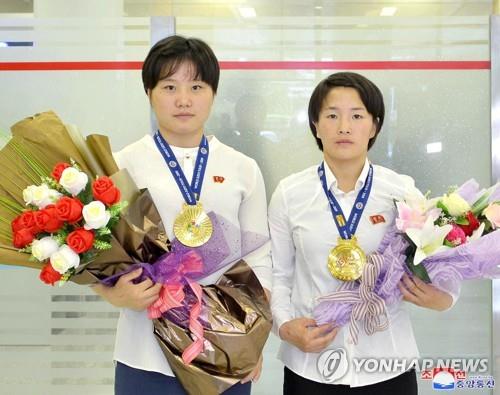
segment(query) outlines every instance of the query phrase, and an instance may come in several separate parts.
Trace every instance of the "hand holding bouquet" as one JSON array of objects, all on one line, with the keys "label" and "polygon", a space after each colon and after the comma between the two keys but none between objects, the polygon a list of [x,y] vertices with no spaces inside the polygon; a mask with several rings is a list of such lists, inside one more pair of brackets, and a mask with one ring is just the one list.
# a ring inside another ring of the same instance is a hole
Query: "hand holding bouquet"
[{"label": "hand holding bouquet", "polygon": [[369,335],[387,328],[388,324],[386,306],[401,302],[402,296],[398,286],[404,274],[409,272],[449,293],[456,293],[463,280],[500,278],[500,193],[500,184],[496,184],[487,190],[479,190],[478,184],[474,180],[470,180],[461,186],[440,197],[432,199],[417,197],[396,203],[398,214],[396,225],[387,232],[376,252],[369,255],[360,282],[345,282],[334,293],[318,298],[318,304],[314,310],[314,317],[318,324],[334,323],[338,326],[349,324],[351,337],[355,343],[359,332],[358,322],[361,322],[365,331]]},{"label": "hand holding bouquet", "polygon": [[[86,140],[61,123],[54,113],[48,112],[25,119],[12,127],[13,137],[0,152],[0,163],[4,171],[0,172],[0,263],[43,269],[40,276],[46,283],[69,280],[81,284],[101,283],[111,287],[122,275],[139,267],[144,268],[138,282],[150,277],[153,282],[162,284],[161,298],[149,308],[149,316],[153,321],[154,333],[168,362],[188,393],[219,394],[248,375],[256,365],[271,327],[271,314],[263,289],[249,266],[239,259],[268,241],[265,237],[242,231],[214,213],[208,213],[214,225],[214,235],[204,247],[193,251],[175,240],[169,242],[160,216],[147,190],[138,191],[126,170],[119,170],[112,156],[108,140],[105,136],[90,135]],[[202,287],[196,282],[224,267],[228,268],[216,284]],[[236,263],[227,259],[231,255],[228,246],[241,246],[241,256],[234,257]]]}]

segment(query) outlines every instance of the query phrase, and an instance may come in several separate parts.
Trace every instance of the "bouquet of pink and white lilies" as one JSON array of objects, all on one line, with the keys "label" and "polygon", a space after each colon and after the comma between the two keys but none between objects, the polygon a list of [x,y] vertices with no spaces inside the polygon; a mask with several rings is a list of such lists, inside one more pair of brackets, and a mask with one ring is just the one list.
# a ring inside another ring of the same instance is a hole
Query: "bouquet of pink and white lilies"
[{"label": "bouquet of pink and white lilies", "polygon": [[431,282],[424,264],[420,264],[427,258],[434,256],[449,250],[475,241],[500,227],[500,184],[495,185],[486,190],[480,190],[476,180],[470,180],[460,187],[451,188],[448,192],[442,196],[430,199],[415,197],[396,202],[398,213],[396,221],[396,227],[405,237],[410,245],[406,252],[408,268],[413,273],[424,281]]},{"label": "bouquet of pink and white lilies", "polygon": [[395,224],[385,235],[377,250],[369,255],[360,282],[344,282],[336,291],[331,294],[320,297],[314,311],[314,318],[318,324],[332,323],[339,327],[348,324],[352,339],[356,343],[359,330],[358,323],[361,322],[368,335],[388,328],[387,307],[400,301],[403,297],[399,285],[405,273],[409,273],[449,293],[457,294],[463,280],[500,278],[500,183],[482,191],[475,180],[470,180],[459,187],[451,189],[442,196],[430,199],[423,196],[415,196],[395,202],[398,212]]}]

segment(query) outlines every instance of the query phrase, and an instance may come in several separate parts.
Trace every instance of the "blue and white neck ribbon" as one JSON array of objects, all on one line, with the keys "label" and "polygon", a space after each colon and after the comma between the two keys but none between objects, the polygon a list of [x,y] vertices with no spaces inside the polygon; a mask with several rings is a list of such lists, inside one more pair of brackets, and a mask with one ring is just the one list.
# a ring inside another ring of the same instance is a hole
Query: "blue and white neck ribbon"
[{"label": "blue and white neck ribbon", "polygon": [[203,134],[199,147],[194,168],[193,176],[190,185],[188,182],[181,167],[178,162],[169,144],[157,130],[154,136],[154,140],[179,188],[185,201],[189,205],[196,205],[200,197],[205,172],[208,161],[209,151],[208,139]]},{"label": "blue and white neck ribbon", "polygon": [[334,220],[339,232],[339,235],[344,239],[350,239],[354,236],[371,191],[373,180],[373,167],[370,163],[368,174],[363,187],[358,194],[348,220],[346,221],[344,214],[336,198],[327,186],[324,165],[323,161],[318,168],[318,174],[324,191],[328,199]]}]

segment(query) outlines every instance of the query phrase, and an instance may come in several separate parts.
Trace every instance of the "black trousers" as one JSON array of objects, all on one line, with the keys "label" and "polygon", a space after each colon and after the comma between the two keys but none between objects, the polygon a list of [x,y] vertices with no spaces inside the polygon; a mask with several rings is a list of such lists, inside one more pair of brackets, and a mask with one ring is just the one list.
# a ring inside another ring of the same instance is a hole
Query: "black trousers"
[{"label": "black trousers", "polygon": [[283,395],[302,395],[306,394],[317,395],[406,395],[418,395],[418,389],[415,371],[411,370],[389,380],[375,384],[359,387],[350,387],[346,385],[325,384],[313,381],[302,377],[285,367],[284,372],[284,376]]}]

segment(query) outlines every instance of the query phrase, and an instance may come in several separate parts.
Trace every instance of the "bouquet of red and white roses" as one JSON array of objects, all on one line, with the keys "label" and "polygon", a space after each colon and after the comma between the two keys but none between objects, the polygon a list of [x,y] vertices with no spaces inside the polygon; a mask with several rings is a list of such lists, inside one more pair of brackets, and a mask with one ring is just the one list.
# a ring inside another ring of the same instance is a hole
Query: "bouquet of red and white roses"
[{"label": "bouquet of red and white roses", "polygon": [[40,279],[47,284],[62,283],[68,280],[76,271],[78,267],[94,260],[99,251],[110,249],[112,230],[118,221],[126,202],[120,202],[121,192],[107,176],[98,177],[94,182],[89,177],[73,160],[71,164],[64,162],[58,163],[53,169],[50,177],[44,177],[40,185],[31,185],[24,189],[22,195],[28,209],[24,211],[12,221],[13,246],[31,254],[31,259],[44,264],[40,274]]},{"label": "bouquet of red and white roses", "polygon": [[[105,136],[91,135],[85,139],[62,122],[53,112],[46,112],[20,121],[11,128],[12,136],[0,153],[0,263],[40,269],[42,280],[50,284],[67,280],[80,284],[94,284],[113,285],[124,274],[139,267],[144,270],[136,281],[150,280],[163,285],[160,297],[149,309],[155,334],[167,360],[188,393],[219,394],[248,375],[255,367],[271,327],[271,315],[264,291],[251,269],[241,258],[267,242],[267,237],[242,230],[212,212],[208,213],[214,226],[214,235],[208,243],[194,251],[175,240],[168,240],[162,220],[147,189],[138,190],[126,169],[119,170],[113,158],[109,142]],[[195,282],[227,266],[227,270],[215,284],[203,287]],[[230,250],[230,246],[241,246],[241,256]],[[242,355],[241,348],[249,351]]]},{"label": "bouquet of red and white roses", "polygon": [[170,243],[165,234],[160,216],[147,190],[139,191],[125,169],[119,170],[112,155],[108,137],[99,135],[91,135],[84,139],[73,126],[64,125],[54,113],[46,112],[23,120],[12,126],[12,135],[0,152],[0,263],[41,269],[40,278],[47,284],[69,281],[81,284],[95,284],[109,277],[126,271],[136,262],[152,262],[160,256],[170,251]]}]

